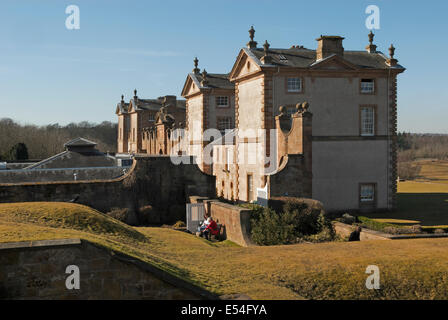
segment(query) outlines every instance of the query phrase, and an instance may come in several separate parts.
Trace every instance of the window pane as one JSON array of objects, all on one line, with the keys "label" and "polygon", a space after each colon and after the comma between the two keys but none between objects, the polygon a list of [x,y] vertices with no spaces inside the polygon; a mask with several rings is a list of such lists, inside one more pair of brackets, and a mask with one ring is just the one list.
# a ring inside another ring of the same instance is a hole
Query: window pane
[{"label": "window pane", "polygon": [[374,108],[372,107],[365,107],[361,108],[361,135],[374,135]]},{"label": "window pane", "polygon": [[362,79],[361,82],[361,92],[364,93],[373,93],[374,91],[374,80],[372,79]]},{"label": "window pane", "polygon": [[287,78],[287,91],[290,92],[300,92],[302,88],[301,83],[301,78]]},{"label": "window pane", "polygon": [[216,105],[219,107],[227,107],[228,105],[228,97],[226,96],[217,96],[216,99]]},{"label": "window pane", "polygon": [[222,118],[218,118],[218,124],[217,122],[218,127],[217,129],[224,133],[225,130],[228,129],[232,129],[233,125],[232,122],[232,118],[230,117],[220,117]]},{"label": "window pane", "polygon": [[360,196],[360,200],[363,201],[373,201],[374,199],[374,186],[370,184],[371,185],[361,185]]}]

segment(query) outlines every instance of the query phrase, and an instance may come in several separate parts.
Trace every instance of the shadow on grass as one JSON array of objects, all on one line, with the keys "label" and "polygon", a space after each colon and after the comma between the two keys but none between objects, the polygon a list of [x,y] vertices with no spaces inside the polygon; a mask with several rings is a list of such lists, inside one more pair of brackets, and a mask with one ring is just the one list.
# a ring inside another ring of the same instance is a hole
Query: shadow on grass
[{"label": "shadow on grass", "polygon": [[448,225],[448,193],[397,193],[397,211],[391,212],[367,214],[367,216],[371,218],[383,218],[394,219],[415,220],[420,221],[421,225],[425,226],[444,225]]}]

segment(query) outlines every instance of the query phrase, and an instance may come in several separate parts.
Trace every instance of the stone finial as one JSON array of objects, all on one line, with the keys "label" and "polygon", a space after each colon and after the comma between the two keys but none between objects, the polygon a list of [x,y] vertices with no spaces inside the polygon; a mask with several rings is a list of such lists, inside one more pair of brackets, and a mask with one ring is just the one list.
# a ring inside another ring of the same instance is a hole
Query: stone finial
[{"label": "stone finial", "polygon": [[398,62],[398,60],[394,58],[395,50],[395,48],[392,43],[391,46],[389,48],[389,53],[390,57],[391,58],[387,59],[387,64],[388,62],[389,66],[396,66]]},{"label": "stone finial", "polygon": [[193,73],[198,74],[199,74],[200,70],[198,67],[198,61],[199,61],[197,57],[195,57],[194,60],[194,66]]},{"label": "stone finial", "polygon": [[202,78],[201,85],[203,86],[207,86],[208,83],[207,74],[206,70],[204,69],[202,73]]},{"label": "stone finial", "polygon": [[124,96],[122,93],[121,98],[121,102],[124,103]]},{"label": "stone finial", "polygon": [[134,98],[136,101],[138,97],[137,94],[137,89],[134,89]]},{"label": "stone finial", "polygon": [[302,107],[303,113],[309,113],[309,103],[305,101],[305,102],[302,103]]},{"label": "stone finial", "polygon": [[296,105],[296,109],[297,111],[296,115],[301,116],[310,116],[312,115],[310,111],[309,113],[309,103],[305,101],[306,102],[301,103],[297,103]]},{"label": "stone finial", "polygon": [[366,48],[367,52],[372,53],[376,53],[377,46],[373,44],[374,36],[375,36],[373,32],[372,33],[372,29],[368,35],[369,41],[369,45],[366,46]]},{"label": "stone finial", "polygon": [[373,43],[374,37],[375,36],[373,32],[371,31],[373,30],[371,30],[368,36],[370,45],[374,44]]},{"label": "stone finial", "polygon": [[268,55],[269,51],[269,49],[270,45],[267,40],[266,40],[263,46],[264,50],[264,55],[261,59],[261,60],[264,64],[268,64],[272,62],[272,57]]},{"label": "stone finial", "polygon": [[253,26],[252,25],[249,31],[250,36],[250,40],[253,41],[254,41],[255,30]]},{"label": "stone finial", "polygon": [[251,40],[247,43],[247,47],[250,49],[255,48],[257,47],[257,43],[258,42],[254,41],[255,30],[253,26],[252,25],[249,31],[250,39]]},{"label": "stone finial", "polygon": [[280,106],[279,109],[280,115],[285,115],[286,113],[286,107],[284,106]]},{"label": "stone finial", "polygon": [[263,46],[265,55],[267,55],[270,45],[267,40],[266,40]]},{"label": "stone finial", "polygon": [[392,43],[390,47],[389,46],[389,51],[390,59],[394,59],[395,49],[395,48]]}]

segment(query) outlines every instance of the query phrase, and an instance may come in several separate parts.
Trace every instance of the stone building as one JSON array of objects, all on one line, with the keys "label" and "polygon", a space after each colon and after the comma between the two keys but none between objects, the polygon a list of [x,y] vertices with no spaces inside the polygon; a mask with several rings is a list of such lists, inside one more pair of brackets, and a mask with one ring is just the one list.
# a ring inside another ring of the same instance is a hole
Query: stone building
[{"label": "stone building", "polygon": [[172,105],[168,105],[168,106],[160,108],[160,110],[156,113],[154,125],[150,127],[145,127],[143,130],[142,145],[147,154],[154,155],[159,155],[182,154],[183,147],[181,147],[184,137],[183,132],[184,126],[183,122],[176,122],[176,118],[172,112],[175,111]]},{"label": "stone building", "polygon": [[64,143],[64,151],[38,162],[29,165],[23,168],[18,168],[4,170],[0,170],[0,183],[25,183],[48,182],[61,182],[81,181],[104,180],[117,178],[123,176],[129,169],[132,163],[130,160],[119,159],[107,153],[102,152],[96,148],[97,143],[80,137]]},{"label": "stone building", "polygon": [[196,156],[198,164],[202,171],[211,174],[211,165],[203,161],[205,149],[210,140],[209,138],[204,139],[203,134],[207,129],[218,129],[219,135],[225,133],[225,130],[233,129],[235,122],[235,97],[234,84],[230,82],[228,74],[207,73],[205,69],[201,72],[198,66],[198,59],[195,57],[193,72],[189,73],[185,82],[181,95],[186,98],[186,125],[188,154]]},{"label": "stone building", "polygon": [[[267,40],[261,49],[254,40],[255,29],[251,28],[249,43],[240,51],[229,75],[229,80],[235,87],[235,131],[230,139],[222,139],[214,147],[213,173],[216,177],[217,194],[236,201],[253,201],[261,193],[267,198],[280,195],[312,197],[323,202],[329,211],[351,210],[393,209],[396,204],[396,185],[397,173],[396,164],[397,76],[405,70],[394,57],[395,49],[391,44],[388,57],[378,50],[373,42],[375,34],[369,33],[369,43],[364,50],[344,50],[343,38],[338,36],[322,36],[317,39],[317,50],[294,45],[289,48],[271,48]],[[187,118],[193,118],[189,100],[187,95]],[[259,135],[260,129],[268,131]]]},{"label": "stone building", "polygon": [[[250,41],[239,52],[230,73],[212,74],[199,70],[197,57],[192,73],[188,74],[181,94],[185,99],[185,133],[172,139],[173,132],[182,128],[177,118],[171,119],[172,111],[155,107],[154,112],[159,112],[159,121],[148,124],[149,115],[139,116],[138,110],[150,110],[135,97],[128,105],[122,101],[117,108],[120,126],[119,141],[119,152],[148,152],[152,154],[185,154],[194,156],[201,171],[216,176],[216,195],[227,199],[246,202],[278,196],[290,196],[309,197],[322,201],[328,211],[393,209],[396,205],[396,178],[397,75],[405,71],[395,58],[395,48],[391,44],[388,56],[377,50],[372,31],[368,36],[369,42],[364,50],[345,50],[342,36],[321,36],[317,39],[317,49],[309,49],[296,44],[288,48],[272,48],[267,40],[260,49],[254,39],[255,29],[249,29]],[[209,155],[213,161],[206,161]],[[125,120],[132,116],[135,120]]]},{"label": "stone building", "polygon": [[118,134],[117,149],[119,154],[130,153],[128,154],[147,153],[146,146],[143,142],[144,134],[144,129],[154,127],[156,122],[156,115],[164,106],[176,120],[178,122],[185,123],[185,100],[177,100],[175,96],[165,96],[154,99],[140,99],[137,95],[137,91],[134,89],[134,97],[127,104],[124,100],[124,95],[116,108],[116,113],[118,117]]}]

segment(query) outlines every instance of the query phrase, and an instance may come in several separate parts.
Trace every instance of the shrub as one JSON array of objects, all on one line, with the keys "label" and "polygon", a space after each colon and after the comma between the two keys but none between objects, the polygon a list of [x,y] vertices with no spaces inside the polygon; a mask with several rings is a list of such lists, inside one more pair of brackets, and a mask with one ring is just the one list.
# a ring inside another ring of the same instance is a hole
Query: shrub
[{"label": "shrub", "polygon": [[340,217],[341,222],[348,224],[352,224],[356,222],[356,218],[347,213],[344,213],[341,218]]},{"label": "shrub", "polygon": [[181,221],[177,221],[173,226],[173,228],[178,229],[185,228],[186,226],[185,222]]},{"label": "shrub", "polygon": [[143,225],[146,225],[156,221],[158,222],[158,217],[156,209],[154,208],[150,205],[146,205],[139,208],[139,223]]},{"label": "shrub", "polygon": [[438,228],[434,230],[434,234],[440,234],[445,233],[445,230],[440,228]]},{"label": "shrub", "polygon": [[391,234],[419,234],[423,233],[421,225],[412,225],[414,226],[402,227],[398,227],[388,226],[383,229],[384,232]]},{"label": "shrub", "polygon": [[273,245],[290,243],[295,238],[293,233],[294,227],[290,222],[285,219],[285,215],[278,214],[273,210],[269,208],[265,208],[262,212],[258,217],[258,219],[251,219],[252,232],[252,240],[256,243],[260,245]]},{"label": "shrub", "polygon": [[130,209],[126,208],[112,208],[111,211],[108,212],[107,215],[115,219],[126,223],[128,217],[130,213]]},{"label": "shrub", "polygon": [[283,210],[268,208],[264,208],[260,206],[247,204],[243,206],[252,210],[251,218],[252,236],[252,240],[259,245],[272,245],[285,244],[299,242],[305,239],[308,241],[325,241],[332,240],[335,236],[333,228],[329,219],[327,219],[320,203],[311,201],[312,199],[286,198],[276,199],[277,203],[283,202]]}]

